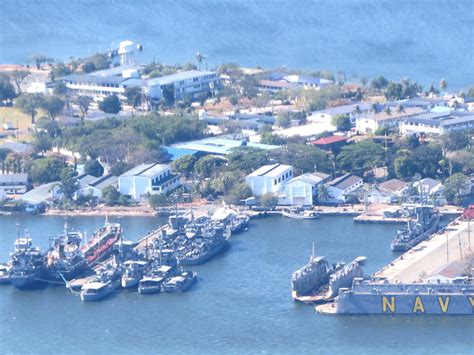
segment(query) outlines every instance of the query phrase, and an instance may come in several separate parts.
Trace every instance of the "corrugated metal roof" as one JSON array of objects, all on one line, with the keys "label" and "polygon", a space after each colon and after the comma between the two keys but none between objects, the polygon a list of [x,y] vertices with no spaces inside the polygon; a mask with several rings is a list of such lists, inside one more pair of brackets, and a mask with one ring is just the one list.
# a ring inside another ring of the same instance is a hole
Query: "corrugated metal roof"
[{"label": "corrugated metal roof", "polygon": [[27,184],[28,180],[28,175],[25,173],[15,173],[13,174],[0,174],[0,184],[19,183]]},{"label": "corrugated metal roof", "polygon": [[186,71],[168,75],[156,78],[150,79],[147,81],[147,85],[150,86],[160,85],[161,86],[170,84],[175,83],[181,81],[188,80],[201,77],[208,75],[217,75],[216,72],[208,71],[189,70],[191,71]]},{"label": "corrugated metal roof", "polygon": [[363,180],[359,177],[348,173],[333,180],[328,184],[333,187],[344,191],[353,186]]}]

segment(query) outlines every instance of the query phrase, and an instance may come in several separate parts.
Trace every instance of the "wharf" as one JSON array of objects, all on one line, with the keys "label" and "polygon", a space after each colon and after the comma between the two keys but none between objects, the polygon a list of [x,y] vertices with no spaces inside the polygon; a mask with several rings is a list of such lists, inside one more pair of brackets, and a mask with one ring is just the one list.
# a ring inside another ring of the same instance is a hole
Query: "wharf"
[{"label": "wharf", "polygon": [[385,217],[382,215],[359,215],[353,219],[355,223],[368,224],[405,224],[409,221],[414,219],[411,218],[404,217],[394,218]]},{"label": "wharf", "polygon": [[374,279],[379,280],[386,280],[391,283],[410,283],[422,281],[425,277],[433,274],[441,268],[455,261],[465,261],[472,258],[474,250],[474,236],[468,222],[458,218],[450,223],[441,231],[433,235],[428,239],[424,241],[402,255],[373,275]]}]

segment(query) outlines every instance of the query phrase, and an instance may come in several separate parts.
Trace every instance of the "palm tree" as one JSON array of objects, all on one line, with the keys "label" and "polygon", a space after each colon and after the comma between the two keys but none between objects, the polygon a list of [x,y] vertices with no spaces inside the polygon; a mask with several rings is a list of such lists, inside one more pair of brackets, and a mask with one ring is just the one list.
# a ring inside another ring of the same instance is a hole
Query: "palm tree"
[{"label": "palm tree", "polygon": [[371,109],[376,115],[379,112],[378,103],[372,103],[371,108]]},{"label": "palm tree", "polygon": [[317,197],[319,202],[323,202],[327,200],[329,197],[328,185],[323,183],[324,184],[319,184],[317,190]]},{"label": "palm tree", "polygon": [[398,107],[398,113],[405,113],[405,109],[403,105],[400,104]]},{"label": "palm tree", "polygon": [[362,111],[359,105],[355,105],[352,112],[354,116],[359,116],[362,112]]},{"label": "palm tree", "polygon": [[390,116],[392,114],[391,110],[389,106],[387,106],[384,111],[386,114]]}]

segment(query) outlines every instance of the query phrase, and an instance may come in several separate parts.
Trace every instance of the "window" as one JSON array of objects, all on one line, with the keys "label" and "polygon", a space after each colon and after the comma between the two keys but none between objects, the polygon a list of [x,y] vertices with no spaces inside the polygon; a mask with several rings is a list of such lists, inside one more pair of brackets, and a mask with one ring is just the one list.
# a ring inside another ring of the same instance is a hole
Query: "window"
[{"label": "window", "polygon": [[276,185],[277,184],[277,180],[275,179],[274,181],[274,185]]}]

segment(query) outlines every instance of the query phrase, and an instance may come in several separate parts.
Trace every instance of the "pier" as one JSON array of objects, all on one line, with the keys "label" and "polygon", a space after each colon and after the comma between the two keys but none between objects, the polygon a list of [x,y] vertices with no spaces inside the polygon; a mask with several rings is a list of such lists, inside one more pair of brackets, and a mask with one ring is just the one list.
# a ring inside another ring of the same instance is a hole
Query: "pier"
[{"label": "pier", "polygon": [[420,282],[426,277],[433,274],[444,267],[453,262],[458,261],[465,262],[473,257],[474,247],[473,222],[470,223],[459,218],[450,223],[441,231],[432,235],[429,239],[424,241],[402,255],[373,275],[374,279],[387,280],[391,283],[405,283]]}]

